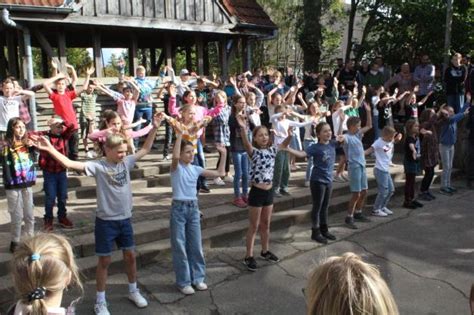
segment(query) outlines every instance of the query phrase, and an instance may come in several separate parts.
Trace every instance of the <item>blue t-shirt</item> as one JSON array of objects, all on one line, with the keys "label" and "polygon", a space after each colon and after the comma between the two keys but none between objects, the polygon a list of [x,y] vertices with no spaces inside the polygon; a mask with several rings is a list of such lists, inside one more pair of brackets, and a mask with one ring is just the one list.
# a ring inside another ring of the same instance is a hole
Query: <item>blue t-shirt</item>
[{"label": "blue t-shirt", "polygon": [[179,162],[176,170],[171,173],[171,180],[173,196],[173,200],[179,200],[183,201],[188,200],[197,200],[197,180],[199,176],[204,172],[204,168],[191,164],[185,165]]},{"label": "blue t-shirt", "polygon": [[337,141],[332,141],[327,144],[318,143],[314,143],[308,146],[306,150],[308,157],[313,159],[313,167],[310,180],[322,183],[328,184],[332,183],[333,179],[333,172],[336,156],[335,150],[337,145]]},{"label": "blue t-shirt", "polygon": [[344,136],[345,139],[343,147],[349,166],[351,165],[358,164],[362,166],[366,165],[364,150],[363,145],[361,140],[363,136],[363,134],[359,132],[355,133],[357,134],[346,133]]}]

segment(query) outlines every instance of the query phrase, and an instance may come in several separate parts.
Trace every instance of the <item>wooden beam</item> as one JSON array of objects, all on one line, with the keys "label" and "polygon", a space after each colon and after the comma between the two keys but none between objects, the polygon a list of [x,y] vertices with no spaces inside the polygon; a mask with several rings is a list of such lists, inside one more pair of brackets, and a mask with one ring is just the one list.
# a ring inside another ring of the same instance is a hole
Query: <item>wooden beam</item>
[{"label": "wooden beam", "polygon": [[141,56],[142,54],[141,58],[142,56],[141,65],[143,65],[146,69],[147,67],[147,59],[146,50],[147,50],[146,48],[142,48],[141,51]]},{"label": "wooden beam", "polygon": [[159,69],[156,64],[156,48],[150,48],[150,68],[151,66],[150,73],[153,76],[159,75],[158,74]]},{"label": "wooden beam", "polygon": [[159,72],[159,70],[163,64],[163,63],[165,59],[165,53],[164,49],[161,49],[161,51],[157,62],[156,63],[157,72]]},{"label": "wooden beam", "polygon": [[227,45],[227,40],[224,38],[219,41],[219,56],[221,72],[221,79],[226,80],[228,76],[228,66]]},{"label": "wooden beam", "polygon": [[66,43],[65,34],[64,30],[61,30],[57,33],[58,35],[57,39],[58,43],[58,55],[60,63],[59,71],[66,71],[65,65],[67,62],[66,47]]},{"label": "wooden beam", "polygon": [[204,75],[204,49],[203,40],[201,35],[200,34],[197,38],[196,43],[197,66],[197,70],[199,75],[201,76]]},{"label": "wooden beam", "polygon": [[99,31],[93,31],[93,48],[94,62],[94,66],[96,70],[96,77],[100,78],[103,77],[103,68],[104,68],[102,55],[102,51],[101,34]]},{"label": "wooden beam", "polygon": [[168,67],[172,67],[173,65],[173,58],[171,39],[170,41],[169,35],[166,34],[165,37],[165,63]]},{"label": "wooden beam", "polygon": [[242,55],[242,68],[243,72],[249,71],[251,67],[251,63],[250,44],[247,38],[243,37],[242,39],[241,37]]},{"label": "wooden beam", "polygon": [[5,50],[2,42],[2,46],[0,46],[1,49],[0,54],[0,77],[2,80],[6,78],[7,74],[7,72],[6,70],[8,66],[7,60],[4,52]]},{"label": "wooden beam", "polygon": [[17,78],[19,73],[18,62],[18,53],[17,48],[16,37],[17,33],[13,31],[7,31],[6,34],[6,39],[8,55],[8,74]]},{"label": "wooden beam", "polygon": [[49,78],[49,60],[48,55],[44,49],[41,49],[41,74],[43,78]]},{"label": "wooden beam", "polygon": [[192,50],[191,46],[187,45],[185,48],[186,62],[186,67],[188,70],[188,71],[192,72],[193,70],[192,54]]},{"label": "wooden beam", "polygon": [[205,42],[203,46],[203,71],[205,75],[210,75],[209,55],[209,42]]},{"label": "wooden beam", "polygon": [[138,61],[137,52],[138,51],[137,44],[137,38],[135,34],[131,32],[130,37],[130,42],[128,54],[129,60],[128,58],[129,64],[129,74],[135,76],[136,74],[136,69],[138,65]]}]

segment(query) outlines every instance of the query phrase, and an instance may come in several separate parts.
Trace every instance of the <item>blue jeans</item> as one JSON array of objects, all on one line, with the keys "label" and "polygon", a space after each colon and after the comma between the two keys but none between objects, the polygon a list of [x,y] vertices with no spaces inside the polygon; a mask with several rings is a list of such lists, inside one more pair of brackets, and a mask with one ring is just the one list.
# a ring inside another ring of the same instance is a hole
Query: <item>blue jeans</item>
[{"label": "blue jeans", "polygon": [[[307,162],[307,166],[306,170],[305,181],[309,181],[310,179],[313,166],[313,158],[309,156],[308,155]],[[313,140],[311,140],[305,139],[304,142],[304,148],[305,150],[312,144],[317,142]]]},{"label": "blue jeans", "polygon": [[[148,121],[149,122],[151,122],[152,118],[152,107],[147,105],[137,105],[135,110],[134,117],[134,122],[135,122],[142,118]],[[138,149],[138,147],[139,139],[137,138],[133,140],[134,142],[135,148]],[[136,131],[139,130],[144,127],[144,124],[137,126],[133,129]]]},{"label": "blue jeans", "polygon": [[443,188],[451,187],[451,175],[453,166],[454,150],[454,145],[447,145],[439,144],[439,149],[442,163],[441,186]]},{"label": "blue jeans", "polygon": [[173,266],[176,277],[176,284],[181,288],[187,286],[204,282],[206,269],[202,246],[201,236],[200,215],[197,200],[183,201],[173,200],[170,218],[170,233],[172,252]]},{"label": "blue jeans", "polygon": [[[248,164],[249,166],[247,154],[245,151],[238,151],[236,152],[232,152],[232,158],[234,166],[234,173],[235,171],[233,183],[234,189],[234,196],[237,198],[243,195],[247,196],[248,192]],[[240,194],[240,189],[239,184],[242,179],[242,194]]]},{"label": "blue jeans", "polygon": [[378,139],[380,135],[381,130],[378,128],[379,124],[378,126],[379,115],[373,115],[373,120],[374,137],[374,141]]},{"label": "blue jeans", "polygon": [[[193,164],[196,165],[206,168],[205,158],[202,144],[200,138],[197,143],[197,154],[195,154]],[[207,186],[205,177],[203,176],[199,176],[197,183],[197,189],[199,193],[199,189]]]},{"label": "blue jeans", "polygon": [[53,208],[57,199],[58,215],[57,213],[58,218],[66,217],[66,206],[68,183],[66,172],[67,171],[63,171],[58,173],[47,172],[49,171],[43,171],[44,182],[45,202],[45,212],[44,219],[53,219]]},{"label": "blue jeans", "polygon": [[452,95],[447,95],[447,104],[453,108],[455,113],[459,113],[464,104],[464,94],[456,94]]},{"label": "blue jeans", "polygon": [[388,203],[390,199],[394,192],[394,185],[390,173],[377,169],[379,168],[374,168],[374,174],[377,184],[378,193],[374,205],[374,210],[379,210],[385,207]]}]

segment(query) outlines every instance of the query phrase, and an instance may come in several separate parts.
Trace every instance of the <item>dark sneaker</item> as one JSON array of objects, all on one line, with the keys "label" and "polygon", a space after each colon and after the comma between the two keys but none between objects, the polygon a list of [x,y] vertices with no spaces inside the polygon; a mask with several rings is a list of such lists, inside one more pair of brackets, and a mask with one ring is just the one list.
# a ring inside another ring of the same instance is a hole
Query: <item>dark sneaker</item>
[{"label": "dark sneaker", "polygon": [[275,263],[280,261],[280,259],[275,255],[272,252],[268,251],[265,253],[261,252],[261,257],[266,260]]},{"label": "dark sneaker", "polygon": [[68,229],[72,229],[74,226],[72,222],[66,217],[60,217],[62,218],[58,218],[59,224],[62,228]]},{"label": "dark sneaker", "polygon": [[277,198],[279,198],[283,196],[279,191],[275,191],[274,193],[274,197]]},{"label": "dark sneaker", "polygon": [[418,207],[411,202],[404,201],[406,202],[403,203],[403,207],[406,208],[411,209],[415,209]]},{"label": "dark sneaker", "polygon": [[452,191],[447,188],[443,187],[440,189],[440,193],[444,195],[451,196],[453,195]]},{"label": "dark sneaker", "polygon": [[451,191],[453,193],[457,192],[457,189],[453,187],[447,187],[447,189]]},{"label": "dark sneaker", "polygon": [[201,187],[199,191],[201,192],[199,193],[209,193],[211,192],[209,188],[205,186],[204,186],[202,187]]},{"label": "dark sneaker", "polygon": [[311,239],[319,243],[323,244],[327,244],[328,242],[326,238],[321,234],[320,229],[316,228],[313,228],[312,230]]},{"label": "dark sneaker", "polygon": [[329,232],[328,231],[326,232],[322,231],[321,233],[325,238],[329,240],[333,240],[333,241],[337,239],[336,236],[335,236]]},{"label": "dark sneaker", "polygon": [[245,264],[247,268],[249,271],[255,272],[257,269],[257,263],[254,257],[246,257],[243,262],[244,266]]},{"label": "dark sneaker", "polygon": [[9,249],[12,254],[14,253],[19,244],[17,242],[13,242],[13,240],[10,244],[10,248]]},{"label": "dark sneaker", "polygon": [[345,219],[345,223],[348,228],[353,229],[357,229],[359,228],[355,225],[354,221],[355,222],[354,218],[352,217],[347,216]]},{"label": "dark sneaker", "polygon": [[417,207],[419,208],[423,207],[423,204],[417,201],[418,200],[413,200],[412,203],[413,204]]},{"label": "dark sneaker", "polygon": [[280,190],[280,194],[284,196],[290,196],[291,195],[288,191],[284,190]]},{"label": "dark sneaker", "polygon": [[423,192],[418,195],[418,199],[425,201],[429,201],[433,200],[430,195],[426,192]]},{"label": "dark sneaker", "polygon": [[435,200],[436,198],[435,194],[434,196],[430,191],[425,192],[428,194],[426,195],[429,195],[432,200]]},{"label": "dark sneaker", "polygon": [[45,218],[44,221],[43,231],[46,232],[52,232],[53,230],[53,219],[51,218]]},{"label": "dark sneaker", "polygon": [[354,220],[360,222],[371,222],[370,218],[369,220],[366,216],[364,216],[362,212],[358,212],[354,213]]}]

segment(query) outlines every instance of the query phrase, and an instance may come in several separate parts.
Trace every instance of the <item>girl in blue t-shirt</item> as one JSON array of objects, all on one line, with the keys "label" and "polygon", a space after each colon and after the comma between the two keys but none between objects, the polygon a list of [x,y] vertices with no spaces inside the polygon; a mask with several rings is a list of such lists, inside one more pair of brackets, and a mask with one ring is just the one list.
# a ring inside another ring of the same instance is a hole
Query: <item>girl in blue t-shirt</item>
[{"label": "girl in blue t-shirt", "polygon": [[320,243],[327,244],[328,240],[336,240],[335,236],[329,233],[327,220],[329,203],[332,191],[333,173],[336,155],[336,149],[337,143],[343,141],[343,135],[338,135],[335,140],[332,140],[332,133],[330,125],[325,122],[321,122],[316,127],[316,134],[319,142],[311,144],[306,148],[306,152],[302,151],[298,151],[288,148],[286,150],[299,157],[304,157],[308,156],[313,162],[313,167],[310,179],[310,186],[313,203],[311,216],[312,220],[312,231],[311,238],[315,241]]},{"label": "girl in blue t-shirt", "polygon": [[197,192],[197,183],[199,176],[210,177],[214,177],[224,176],[225,172],[226,150],[223,145],[215,145],[221,156],[217,171],[207,170],[197,165],[193,164],[195,151],[194,144],[188,141],[183,141],[183,131],[180,124],[173,125],[176,135],[176,141],[173,150],[173,154],[171,166],[171,180],[173,196],[170,220],[170,234],[172,252],[173,266],[175,272],[178,289],[185,295],[190,295],[195,293],[195,289],[200,291],[207,290],[207,286],[205,282],[205,271],[206,269],[202,246],[200,220],[200,213],[198,205]]}]

